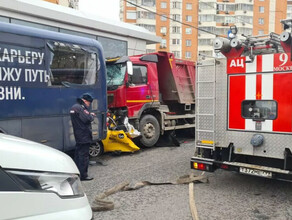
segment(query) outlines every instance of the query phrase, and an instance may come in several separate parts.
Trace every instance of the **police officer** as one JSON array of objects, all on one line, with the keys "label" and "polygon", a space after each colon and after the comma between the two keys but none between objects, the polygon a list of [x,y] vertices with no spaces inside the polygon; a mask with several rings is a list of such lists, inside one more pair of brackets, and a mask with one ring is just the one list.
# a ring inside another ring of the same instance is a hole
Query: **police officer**
[{"label": "police officer", "polygon": [[89,147],[92,142],[92,138],[91,123],[94,119],[95,114],[89,110],[91,104],[94,98],[88,93],[84,93],[80,98],[77,98],[77,103],[72,106],[70,112],[71,119],[73,127],[74,135],[76,143],[75,153],[74,160],[79,170],[81,179],[83,181],[88,181],[94,179],[88,176],[89,154]]}]

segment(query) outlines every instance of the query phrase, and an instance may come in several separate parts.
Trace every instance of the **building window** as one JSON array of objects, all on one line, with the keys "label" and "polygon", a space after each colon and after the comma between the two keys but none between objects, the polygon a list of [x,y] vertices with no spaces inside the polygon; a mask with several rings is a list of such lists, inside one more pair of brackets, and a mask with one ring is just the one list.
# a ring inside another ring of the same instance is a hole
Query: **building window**
[{"label": "building window", "polygon": [[141,24],[137,24],[137,25],[146,29],[150,31],[150,32],[154,32],[155,34],[156,30],[156,26],[155,25]]},{"label": "building window", "polygon": [[[215,18],[216,16],[215,15],[203,14],[201,15],[199,15],[199,21],[204,22],[206,22],[219,21],[214,19],[217,19]],[[222,17],[223,19],[223,16],[219,16],[217,17]]]},{"label": "building window", "polygon": [[175,45],[180,45],[180,39],[172,39],[172,44]]},{"label": "building window", "polygon": [[235,5],[235,11],[241,10],[245,11],[245,13],[248,11],[253,11],[253,5],[247,4],[239,3]]},{"label": "building window", "polygon": [[185,54],[185,58],[191,58],[191,52],[190,51],[186,51]]},{"label": "building window", "polygon": [[209,2],[211,3],[201,2],[199,0],[199,9],[202,10],[211,10],[215,8],[213,7],[217,7],[215,6],[218,4],[214,3]]},{"label": "building window", "polygon": [[264,19],[263,18],[259,18],[258,23],[262,25],[264,24]]},{"label": "building window", "polygon": [[0,21],[3,22],[9,23],[9,18],[4,17],[0,16]]},{"label": "building window", "polygon": [[155,19],[155,13],[146,11],[138,11],[137,16],[138,18],[151,19]]},{"label": "building window", "polygon": [[264,8],[265,7],[261,6],[259,8],[259,13],[264,13]]},{"label": "building window", "polygon": [[186,29],[186,34],[192,34],[192,28],[186,28],[185,31]]},{"label": "building window", "polygon": [[167,7],[167,2],[161,2],[161,7],[162,9],[166,9]]},{"label": "building window", "polygon": [[156,5],[156,3],[155,5],[156,0],[142,0],[142,5],[145,6],[152,7]]},{"label": "building window", "polygon": [[178,14],[173,14],[173,20],[180,21],[180,15]]},{"label": "building window", "polygon": [[225,16],[224,21],[224,23],[235,23],[236,19],[237,21],[237,16],[236,18],[232,16]]},{"label": "building window", "polygon": [[172,28],[172,33],[178,33],[179,35],[180,31],[180,27],[174,26]]},{"label": "building window", "polygon": [[[137,0],[130,0],[128,1],[127,0],[126,6],[131,7],[137,7],[134,5],[132,5],[135,4],[137,4]],[[132,2],[134,4],[132,4],[131,4]],[[129,1],[130,2],[131,2],[130,4]]]},{"label": "building window", "polygon": [[186,17],[186,21],[188,22],[192,22],[192,16],[188,15]]},{"label": "building window", "polygon": [[167,19],[166,15],[162,15],[160,18],[161,21],[167,21]]},{"label": "building window", "polygon": [[192,3],[187,3],[186,6],[187,11],[188,10],[192,10]]},{"label": "building window", "polygon": [[181,2],[173,2],[172,4],[172,8],[179,9],[181,8]]},{"label": "building window", "polygon": [[191,40],[186,40],[186,46],[189,47],[191,46]]},{"label": "building window", "polygon": [[258,34],[261,35],[265,34],[264,33],[264,30],[258,30]]},{"label": "building window", "polygon": [[126,15],[126,19],[131,20],[136,20],[137,16],[135,11],[127,11]]},{"label": "building window", "polygon": [[199,39],[198,41],[198,45],[212,45],[213,43],[211,39]]},{"label": "building window", "polygon": [[174,53],[175,58],[181,58],[180,55],[180,51],[172,51],[173,55]]},{"label": "building window", "polygon": [[[58,28],[56,27],[54,27],[46,25],[30,22],[16,19],[11,18],[11,23],[27,26],[41,29],[53,31],[58,32]],[[9,24],[9,19],[7,21]],[[83,36],[85,35],[81,35],[79,36]],[[81,32],[78,33],[82,34]],[[75,33],[72,34],[76,35]],[[86,35],[85,37],[87,37]]]},{"label": "building window", "polygon": [[165,27],[161,27],[160,29],[160,33],[164,35],[166,35],[167,31],[167,28]]},{"label": "building window", "polygon": [[167,43],[166,39],[162,39],[161,42],[161,48],[166,48]]},{"label": "building window", "polygon": [[107,57],[114,57],[127,55],[127,48],[128,46],[126,41],[122,41],[114,39],[107,38],[105,37],[100,37],[99,35],[98,40],[102,45],[104,50],[104,56]]}]

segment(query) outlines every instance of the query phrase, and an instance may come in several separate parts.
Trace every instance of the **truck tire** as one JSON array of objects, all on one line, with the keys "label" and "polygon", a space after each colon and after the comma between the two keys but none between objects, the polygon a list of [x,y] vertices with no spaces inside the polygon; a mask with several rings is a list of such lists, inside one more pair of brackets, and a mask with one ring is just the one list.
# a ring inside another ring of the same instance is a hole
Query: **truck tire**
[{"label": "truck tire", "polygon": [[144,115],[140,121],[140,122],[139,126],[141,134],[141,138],[140,141],[142,145],[146,147],[150,147],[154,146],[157,142],[160,136],[160,126],[158,121],[154,116],[150,115]]},{"label": "truck tire", "polygon": [[196,131],[194,127],[193,128],[189,128],[188,131],[188,132],[191,138],[195,138],[195,131]]}]

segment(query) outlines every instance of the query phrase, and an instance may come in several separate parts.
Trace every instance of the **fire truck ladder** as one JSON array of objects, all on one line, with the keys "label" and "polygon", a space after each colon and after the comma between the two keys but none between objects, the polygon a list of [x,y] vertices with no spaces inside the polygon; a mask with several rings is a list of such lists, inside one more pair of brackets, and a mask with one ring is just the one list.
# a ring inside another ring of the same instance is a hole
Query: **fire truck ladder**
[{"label": "fire truck ladder", "polygon": [[207,64],[201,64],[197,63],[196,78],[196,148],[202,148],[215,150],[215,133],[216,101],[216,60],[212,60]]}]

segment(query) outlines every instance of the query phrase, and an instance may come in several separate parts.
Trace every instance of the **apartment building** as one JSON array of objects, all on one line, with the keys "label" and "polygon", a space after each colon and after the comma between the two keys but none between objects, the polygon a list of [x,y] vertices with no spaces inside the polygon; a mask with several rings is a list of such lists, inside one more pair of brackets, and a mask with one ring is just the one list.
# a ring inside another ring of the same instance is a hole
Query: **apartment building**
[{"label": "apartment building", "polygon": [[[286,19],[287,13],[287,0],[197,0],[127,0],[120,0],[121,12],[121,20],[141,26],[162,37],[162,41],[160,45],[155,46],[149,46],[146,51],[150,52],[160,50],[164,50],[172,52],[179,58],[196,60],[198,53],[210,56],[214,56],[213,47],[213,41],[216,36],[222,36],[227,37],[228,31],[231,25],[236,25],[238,29],[238,36],[259,35],[269,34],[271,31],[280,34],[283,30],[279,20]],[[291,4],[292,11],[292,1],[288,0]],[[176,20],[180,22],[172,21]]]},{"label": "apartment building", "polygon": [[198,33],[197,29],[198,25],[198,0],[134,0],[128,1],[120,0],[121,13],[120,16],[122,21],[143,27],[154,33],[162,38],[161,44],[147,46],[147,52],[164,51],[173,52],[177,58],[189,59],[195,61],[197,58],[198,40]]},{"label": "apartment building", "polygon": [[217,34],[210,34],[199,31],[198,37],[199,49],[199,53],[213,56],[214,54],[212,45],[213,40],[217,35],[227,37],[228,31],[233,24],[238,28],[238,37],[242,38],[249,35],[264,35],[273,32],[280,34],[283,30],[279,20],[286,19],[287,9],[287,0],[280,1],[276,0],[199,0],[199,28]]}]

